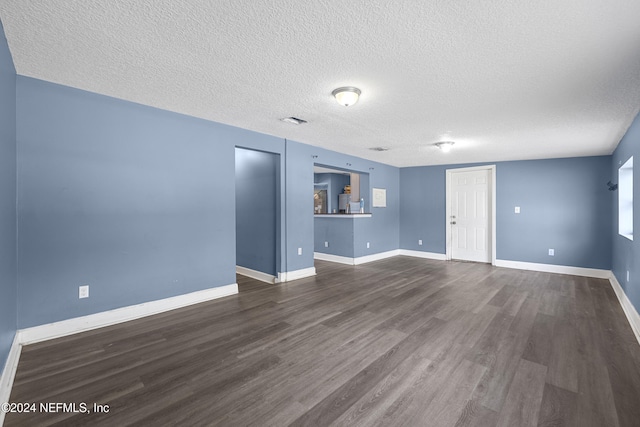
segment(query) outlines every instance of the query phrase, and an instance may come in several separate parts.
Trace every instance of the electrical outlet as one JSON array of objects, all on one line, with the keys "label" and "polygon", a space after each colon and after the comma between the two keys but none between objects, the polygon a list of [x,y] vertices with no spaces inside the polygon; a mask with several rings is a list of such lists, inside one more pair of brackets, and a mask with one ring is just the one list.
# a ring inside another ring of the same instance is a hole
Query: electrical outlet
[{"label": "electrical outlet", "polygon": [[418,245],[422,246],[423,244],[423,242],[420,238],[418,241]]},{"label": "electrical outlet", "polygon": [[79,297],[80,299],[89,297],[89,285],[83,285],[79,287]]},{"label": "electrical outlet", "polygon": [[367,248],[370,248],[370,242],[367,242],[366,246],[367,244]]},{"label": "electrical outlet", "polygon": [[521,213],[520,212],[520,208],[519,206],[515,206],[514,211],[517,214]]},{"label": "electrical outlet", "polygon": [[298,249],[298,255],[302,255],[302,249],[300,246]]},{"label": "electrical outlet", "polygon": [[327,241],[324,242],[324,247],[329,247],[329,242]]},{"label": "electrical outlet", "polygon": [[550,256],[554,256],[555,254],[555,253],[554,249],[549,249],[548,251],[548,255]]}]

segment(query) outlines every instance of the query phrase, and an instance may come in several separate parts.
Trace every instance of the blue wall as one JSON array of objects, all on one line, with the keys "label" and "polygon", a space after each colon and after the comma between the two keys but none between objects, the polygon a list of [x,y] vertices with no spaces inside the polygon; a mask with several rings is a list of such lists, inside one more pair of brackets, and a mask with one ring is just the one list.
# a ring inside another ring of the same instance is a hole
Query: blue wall
[{"label": "blue wall", "polygon": [[[293,271],[313,267],[313,154],[324,164],[345,168],[346,163],[353,163],[352,169],[371,174],[371,184],[390,189],[389,208],[380,210],[363,235],[371,244],[371,249],[355,248],[358,253],[374,253],[398,248],[398,169],[319,148],[111,98],[30,78],[19,76],[17,82],[19,263],[18,274],[18,326],[23,328],[223,285],[235,282],[235,186],[228,183],[235,170],[235,147],[272,152],[280,172],[277,183],[285,197],[279,201],[281,213],[276,230],[282,242],[277,271]],[[90,284],[90,299],[77,299],[78,285]]]},{"label": "blue wall", "polygon": [[[612,196],[605,184],[611,178],[610,156],[505,162],[496,162],[496,226],[497,259],[604,269],[611,269],[611,210]],[[401,183],[400,248],[439,253],[446,253],[445,232],[445,205],[446,169],[465,167],[473,165],[451,165],[445,166],[420,167],[401,169]],[[548,248],[555,248],[555,257],[548,256]],[[514,206],[521,206],[521,214],[514,214]],[[418,246],[418,239],[423,239],[423,246]]]},{"label": "blue wall", "polygon": [[279,190],[280,162],[279,155],[252,150],[236,148],[235,153],[236,219],[236,264],[254,270],[276,276],[279,257],[277,234],[280,209]]},{"label": "blue wall", "polygon": [[[313,163],[360,172],[369,179],[368,194],[362,194],[369,206],[372,188],[387,189],[387,208],[371,208],[373,218],[354,220],[349,227],[354,246],[345,252],[332,245],[342,256],[359,257],[400,248],[445,253],[445,169],[470,165],[398,168],[315,147],[28,78],[17,77],[18,255],[18,327],[27,327],[223,285],[235,282],[236,216],[235,190],[228,180],[234,173],[236,146],[276,154],[270,167],[276,168],[276,186],[284,196],[276,203],[276,240],[283,242],[276,254],[274,273],[313,267],[314,240],[328,238],[314,230],[313,203]],[[610,156],[497,163],[497,254],[500,259],[608,269],[611,264],[612,226],[612,195],[604,184],[613,177]],[[76,288],[83,284],[91,285],[91,298],[79,301]],[[513,215],[513,206],[521,206],[522,214]],[[556,257],[546,255],[549,247],[556,249]],[[13,334],[15,324],[7,329]]]},{"label": "blue wall", "polygon": [[[595,157],[512,162],[499,163],[497,167],[497,258],[500,259],[603,269],[611,269],[611,193],[606,185],[610,175],[610,156]],[[555,248],[555,257],[548,256],[548,248]],[[514,206],[521,206],[521,214],[514,214]]]},{"label": "blue wall", "polygon": [[[18,327],[23,328],[228,284],[235,283],[235,189],[229,179],[234,173],[234,144],[249,138],[260,138],[258,134],[29,78],[18,76],[17,83],[19,258]],[[78,300],[78,285],[90,284],[90,298]]]},{"label": "blue wall", "polygon": [[[354,256],[359,257],[399,249],[400,209],[400,169],[384,165],[377,165],[367,174],[361,175],[361,188],[369,188],[368,194],[360,194],[365,200],[365,211],[370,211],[374,216],[370,219],[363,218],[354,222]],[[373,188],[386,189],[386,207],[371,207],[372,193]],[[371,243],[370,248],[366,247],[367,242]]]},{"label": "blue wall", "polygon": [[[314,226],[313,219],[313,194],[314,189],[313,176],[313,162],[312,155],[309,151],[309,146],[292,141],[286,140],[286,201],[286,260],[287,271],[293,271],[310,268],[314,266],[313,253]],[[302,254],[298,255],[297,248],[302,248]]]},{"label": "blue wall", "polygon": [[[295,147],[296,159],[296,168],[309,170],[311,182],[313,182],[313,163],[338,169],[346,169],[360,173],[360,187],[369,189],[360,196],[365,199],[365,210],[372,212],[372,218],[360,218],[355,220],[329,219],[317,222],[314,230],[313,223],[313,215],[309,216],[300,213],[302,221],[310,221],[312,234],[305,237],[311,243],[315,242],[315,249],[320,252],[349,257],[359,257],[398,249],[399,240],[400,190],[400,169],[395,167],[307,145],[290,143],[290,147]],[[371,204],[372,188],[383,188],[387,190],[387,208],[370,208]],[[308,200],[303,207],[308,212],[313,212],[312,187],[304,198]],[[348,240],[341,236],[347,235],[353,227],[353,248],[348,248]],[[340,234],[336,234],[335,230],[328,230],[329,225],[340,220]],[[304,185],[303,179],[310,179],[301,177],[297,185]],[[324,248],[325,240],[329,241],[329,248]],[[353,221],[352,226],[341,221]],[[310,250],[314,250],[313,243]],[[370,245],[367,249],[367,241]]]},{"label": "blue wall", "polygon": [[1,22],[0,25],[0,373],[2,373],[15,333],[17,325],[16,302],[17,270],[16,247],[16,112],[15,108],[16,94],[16,74]]},{"label": "blue wall", "polygon": [[[339,217],[330,218],[323,216],[319,216],[314,218],[314,250],[317,252],[341,256],[350,258],[354,258],[354,222],[365,221],[370,221],[372,218],[337,218]],[[324,247],[325,242],[329,242],[329,247]]]},{"label": "blue wall", "polygon": [[[637,201],[640,200],[640,115],[638,115],[619,144],[611,159],[611,173],[610,178],[613,183],[618,183],[618,168],[633,155],[635,163],[633,179],[634,204],[633,223],[636,236],[633,241],[618,235],[618,191],[613,192],[612,204],[613,208],[612,229],[612,269],[618,281],[636,310],[640,312],[640,239],[637,232],[640,228],[640,208]],[[629,271],[629,281],[626,280],[626,271]]]},{"label": "blue wall", "polygon": [[[436,253],[446,253],[445,229],[444,225],[446,212],[445,205],[446,166],[430,166],[428,167],[413,167],[400,169],[400,248],[405,249]],[[423,246],[418,246],[418,240],[423,240]]]}]

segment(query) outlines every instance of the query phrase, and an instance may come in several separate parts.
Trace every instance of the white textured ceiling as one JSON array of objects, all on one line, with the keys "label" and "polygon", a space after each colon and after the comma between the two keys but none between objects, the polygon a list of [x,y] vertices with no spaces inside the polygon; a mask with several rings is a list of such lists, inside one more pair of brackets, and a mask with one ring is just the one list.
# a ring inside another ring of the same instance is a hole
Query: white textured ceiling
[{"label": "white textured ceiling", "polygon": [[[319,146],[397,166],[403,166],[611,154],[640,108],[640,0],[546,0],[522,2],[507,0],[462,1],[458,0],[403,1],[325,0],[218,1],[200,0],[93,1],[81,0],[0,0],[0,14],[18,74],[24,75]],[[359,104],[346,108],[337,104],[330,94],[334,87],[353,85],[363,90]],[[456,141],[454,149],[445,155],[431,144],[443,139]],[[309,121],[298,127],[278,120],[291,115]],[[368,147],[390,147],[386,152],[369,151]]]}]

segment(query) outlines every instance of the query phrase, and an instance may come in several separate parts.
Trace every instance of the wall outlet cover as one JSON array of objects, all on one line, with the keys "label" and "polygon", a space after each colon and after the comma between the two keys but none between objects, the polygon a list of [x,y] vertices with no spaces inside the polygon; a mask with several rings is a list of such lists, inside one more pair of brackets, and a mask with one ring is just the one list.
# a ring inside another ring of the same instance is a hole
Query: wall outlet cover
[{"label": "wall outlet cover", "polygon": [[418,245],[420,245],[420,247],[423,243],[423,242],[420,238],[418,241]]},{"label": "wall outlet cover", "polygon": [[367,242],[367,248],[370,248],[370,242]]},{"label": "wall outlet cover", "polygon": [[514,211],[517,214],[521,213],[520,212],[520,208],[519,206],[515,206]]},{"label": "wall outlet cover", "polygon": [[298,255],[302,255],[302,249],[300,246],[298,249]]},{"label": "wall outlet cover", "polygon": [[80,299],[89,297],[89,285],[82,285],[84,286],[79,286],[79,297]]},{"label": "wall outlet cover", "polygon": [[555,254],[555,253],[554,249],[549,249],[548,251],[548,255],[550,256],[554,256]]},{"label": "wall outlet cover", "polygon": [[325,241],[324,243],[324,247],[329,247],[329,242]]}]

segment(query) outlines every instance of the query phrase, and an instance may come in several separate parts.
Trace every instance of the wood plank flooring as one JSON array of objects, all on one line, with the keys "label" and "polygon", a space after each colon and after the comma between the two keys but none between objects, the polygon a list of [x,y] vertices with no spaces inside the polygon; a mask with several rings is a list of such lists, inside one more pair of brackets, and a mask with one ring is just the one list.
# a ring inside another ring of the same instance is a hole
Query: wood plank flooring
[{"label": "wood plank flooring", "polygon": [[71,413],[67,412],[7,414],[6,426],[64,425],[119,426],[133,425],[320,426],[633,426],[640,426],[640,348],[607,280],[498,268],[483,264],[434,261],[401,256],[356,267],[317,261],[317,277],[272,286],[238,275],[240,294],[102,329],[24,347],[11,396],[11,402],[87,404],[90,411],[95,403],[109,406],[109,413]]}]

